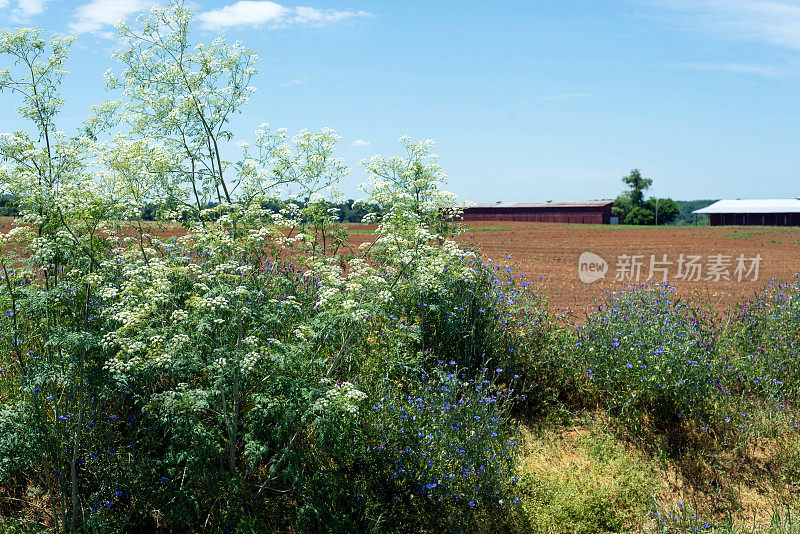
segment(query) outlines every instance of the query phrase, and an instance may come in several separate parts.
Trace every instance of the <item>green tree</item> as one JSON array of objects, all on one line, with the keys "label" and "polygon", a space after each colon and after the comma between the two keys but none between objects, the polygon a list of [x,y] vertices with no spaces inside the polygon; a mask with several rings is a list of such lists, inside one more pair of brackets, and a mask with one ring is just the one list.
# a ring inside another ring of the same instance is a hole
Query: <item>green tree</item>
[{"label": "green tree", "polygon": [[653,185],[653,180],[642,176],[639,169],[633,169],[628,176],[623,177],[622,181],[631,189],[620,194],[615,201],[612,210],[613,215],[618,216],[622,224],[639,225],[668,224],[675,220],[679,213],[678,205],[672,199],[651,197],[645,201],[644,192]]},{"label": "green tree", "polygon": [[646,207],[634,206],[626,212],[621,220],[622,224],[633,225],[650,225],[654,224],[654,212]]},{"label": "green tree", "polygon": [[628,192],[628,196],[633,206],[643,207],[644,203],[644,192],[651,187],[653,182],[652,179],[644,178],[639,169],[633,169],[629,175],[622,178],[623,182],[632,189]]},{"label": "green tree", "polygon": [[654,219],[653,224],[665,225],[673,222],[679,216],[679,209],[677,203],[673,200],[669,198],[658,198],[652,197],[646,201],[646,205],[647,209],[654,214]]}]

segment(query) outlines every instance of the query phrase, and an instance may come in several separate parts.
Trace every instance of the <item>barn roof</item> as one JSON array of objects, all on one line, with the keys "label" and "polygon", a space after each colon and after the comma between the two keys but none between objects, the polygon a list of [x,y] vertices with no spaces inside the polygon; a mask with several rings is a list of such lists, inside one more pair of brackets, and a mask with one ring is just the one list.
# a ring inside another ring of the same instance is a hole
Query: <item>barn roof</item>
[{"label": "barn roof", "polygon": [[699,209],[691,212],[697,214],[747,213],[800,213],[800,199],[753,199],[721,200],[705,208]]},{"label": "barn roof", "polygon": [[594,208],[599,207],[603,207],[614,203],[611,201],[595,201],[573,202],[557,202],[550,201],[546,202],[534,202],[512,203],[499,202],[495,203],[479,203],[472,206],[479,208],[539,208],[590,207]]}]

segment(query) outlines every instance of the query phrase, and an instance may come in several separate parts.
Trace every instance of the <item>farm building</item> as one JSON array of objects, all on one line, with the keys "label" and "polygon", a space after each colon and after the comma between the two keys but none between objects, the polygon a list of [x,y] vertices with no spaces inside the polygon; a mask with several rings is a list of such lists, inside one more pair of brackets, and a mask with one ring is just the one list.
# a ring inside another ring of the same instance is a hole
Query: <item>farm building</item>
[{"label": "farm building", "polygon": [[800,199],[760,199],[744,200],[738,199],[736,200],[721,200],[707,207],[691,212],[695,214],[708,214],[710,218],[710,225],[715,226],[727,225],[768,226],[800,226]]},{"label": "farm building", "polygon": [[590,224],[610,224],[613,201],[561,202],[546,202],[518,203],[511,204],[505,203],[478,204],[475,206],[464,209],[464,221],[516,221]]}]

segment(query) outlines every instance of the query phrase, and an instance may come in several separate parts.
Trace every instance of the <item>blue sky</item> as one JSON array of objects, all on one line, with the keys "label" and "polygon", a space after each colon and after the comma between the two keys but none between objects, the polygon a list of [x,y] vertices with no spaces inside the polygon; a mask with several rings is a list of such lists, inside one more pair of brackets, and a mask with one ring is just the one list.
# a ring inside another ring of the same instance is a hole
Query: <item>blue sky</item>
[{"label": "blue sky", "polygon": [[[354,168],[354,178],[342,187],[347,196],[358,197],[354,184],[364,177],[357,161],[375,154],[397,154],[399,136],[434,139],[449,180],[448,189],[469,201],[583,200],[615,197],[623,188],[620,178],[635,167],[654,180],[653,194],[681,199],[799,197],[800,188],[800,0],[585,0],[502,2],[304,0],[300,3],[259,1],[203,0],[191,4],[199,15],[195,39],[209,41],[222,32],[231,40],[240,39],[260,55],[256,94],[234,125],[240,140],[248,140],[260,122],[295,131],[331,127],[341,135],[340,153]],[[104,100],[102,72],[116,66],[109,56],[114,47],[112,22],[148,9],[153,0],[0,0],[0,16],[5,27],[39,26],[52,33],[78,35],[63,92],[69,100],[60,126],[68,132],[85,117],[89,105]],[[0,95],[2,132],[20,126],[8,116],[15,100],[7,94]]]}]

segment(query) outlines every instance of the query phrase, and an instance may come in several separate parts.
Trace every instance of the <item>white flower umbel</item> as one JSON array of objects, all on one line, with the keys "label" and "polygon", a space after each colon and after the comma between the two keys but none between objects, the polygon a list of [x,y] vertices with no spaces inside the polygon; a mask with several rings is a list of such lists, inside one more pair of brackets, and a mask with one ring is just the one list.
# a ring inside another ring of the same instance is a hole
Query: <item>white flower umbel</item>
[{"label": "white flower umbel", "polygon": [[336,414],[337,412],[352,415],[356,415],[360,408],[361,403],[367,398],[367,394],[359,390],[351,382],[344,382],[335,385],[326,392],[324,396],[316,400],[312,406],[312,410],[323,415],[327,413]]}]

